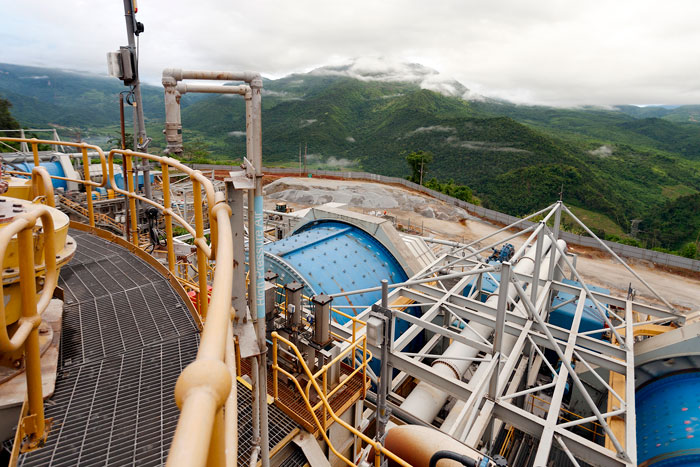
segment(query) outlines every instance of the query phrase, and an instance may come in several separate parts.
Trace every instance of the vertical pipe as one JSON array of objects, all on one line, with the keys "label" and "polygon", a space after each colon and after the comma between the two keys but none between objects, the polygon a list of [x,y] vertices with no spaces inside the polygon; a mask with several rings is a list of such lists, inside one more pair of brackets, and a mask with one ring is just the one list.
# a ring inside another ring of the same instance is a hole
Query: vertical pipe
[{"label": "vertical pipe", "polygon": [[[251,136],[249,140],[251,147],[252,163],[255,169],[254,212],[254,241],[248,243],[254,245],[253,250],[256,266],[255,273],[252,277],[255,282],[255,297],[258,320],[256,327],[258,334],[259,347],[261,352],[259,366],[260,377],[259,386],[261,400],[260,407],[261,455],[262,467],[269,467],[269,441],[267,407],[266,401],[267,393],[265,324],[264,315],[265,310],[264,285],[263,220],[262,175],[262,136],[261,113],[261,100],[262,80],[259,76],[250,81],[251,91],[250,105],[246,105],[247,115],[247,121],[250,125],[247,129]],[[254,262],[251,258],[250,263]]]},{"label": "vertical pipe", "polygon": [[232,294],[231,300],[235,313],[236,322],[240,322],[244,321],[246,317],[245,260],[244,231],[244,216],[243,191],[235,189],[231,181],[225,182],[227,202],[232,212],[230,220],[233,242],[234,256]]},{"label": "vertical pipe", "polygon": [[251,447],[251,458],[259,450],[260,438],[260,400],[258,390],[258,374],[257,370],[258,364],[258,357],[250,357],[251,379],[251,386],[252,424]]},{"label": "vertical pipe", "polygon": [[[391,322],[391,314],[386,312],[382,317],[383,324],[382,331],[381,358],[381,367],[378,391],[376,418],[376,441],[383,443],[385,436],[386,425],[388,421],[387,398],[391,376],[391,369],[388,364],[389,347],[391,336],[390,326]],[[384,310],[388,310],[388,280],[381,280],[381,305]]]},{"label": "vertical pipe", "polygon": [[[36,415],[35,429],[32,435],[32,443],[38,443],[44,436],[45,425],[41,378],[41,370],[38,325],[31,330],[24,344],[25,352],[26,376],[29,414]],[[20,266],[20,285],[22,300],[22,313],[24,317],[36,316],[36,285],[32,228],[26,228],[18,233],[18,250],[23,253],[19,256]]]},{"label": "vertical pipe", "polygon": [[132,196],[134,193],[134,185],[132,163],[133,165],[132,156],[127,153],[122,155],[125,161],[127,173],[125,179],[127,186],[129,209],[131,217],[131,243],[137,247],[139,246],[137,213],[135,200]]},{"label": "vertical pipe", "polygon": [[170,213],[171,207],[171,199],[169,173],[169,168],[166,162],[161,162],[162,182],[163,202],[165,209],[165,215],[164,217],[166,233],[168,261],[168,268],[172,275],[175,273],[175,258],[173,240],[172,217]]},{"label": "vertical pipe", "polygon": [[92,186],[87,182],[91,182],[90,173],[90,163],[88,155],[86,146],[83,144],[82,151],[82,155],[84,174],[84,180],[86,181],[85,187],[87,199],[89,225],[92,227],[95,227],[95,223],[93,203],[92,196]]},{"label": "vertical pipe", "polygon": [[[197,252],[199,295],[199,310],[201,318],[206,319],[208,305],[207,260],[205,253],[201,248],[197,248]],[[204,233],[203,214],[202,196],[200,182],[194,179],[192,181],[194,201],[195,219],[195,233],[197,241],[205,241]]]},{"label": "vertical pipe", "polygon": [[[119,93],[120,113],[120,122],[121,144],[121,149],[125,151],[126,147],[125,120],[124,115],[124,103],[123,94]],[[130,225],[131,223],[129,201],[127,196],[124,200],[125,212],[125,232],[126,240],[130,242]],[[127,169],[126,156],[122,155],[122,168],[124,184],[124,189],[127,189],[126,185]]]}]

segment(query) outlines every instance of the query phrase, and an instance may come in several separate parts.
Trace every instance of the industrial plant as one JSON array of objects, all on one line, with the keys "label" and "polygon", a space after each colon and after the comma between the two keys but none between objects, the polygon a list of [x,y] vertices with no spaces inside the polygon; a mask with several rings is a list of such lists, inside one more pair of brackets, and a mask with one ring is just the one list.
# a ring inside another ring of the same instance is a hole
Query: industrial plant
[{"label": "industrial plant", "polygon": [[[166,69],[161,73],[165,99],[165,155],[150,154],[142,115],[136,119],[137,148],[104,150],[96,145],[16,135],[0,137],[16,151],[3,154],[0,205],[0,246],[4,281],[0,294],[0,405],[4,445],[10,465],[314,466],[652,466],[700,464],[700,319],[680,308],[630,265],[620,245],[599,239],[561,199],[513,222],[490,222],[489,234],[473,238],[441,238],[381,210],[363,211],[335,201],[302,206],[264,193],[264,185],[280,176],[263,168],[263,80],[257,72]],[[186,93],[228,94],[245,102],[247,152],[241,165],[196,168],[181,161],[183,145],[180,99]],[[565,216],[586,234],[587,247],[625,271],[628,291],[606,288],[579,271],[579,256],[561,222]],[[128,47],[110,55],[110,69],[127,85],[139,84]],[[131,37],[140,31],[126,0],[127,24]]]}]

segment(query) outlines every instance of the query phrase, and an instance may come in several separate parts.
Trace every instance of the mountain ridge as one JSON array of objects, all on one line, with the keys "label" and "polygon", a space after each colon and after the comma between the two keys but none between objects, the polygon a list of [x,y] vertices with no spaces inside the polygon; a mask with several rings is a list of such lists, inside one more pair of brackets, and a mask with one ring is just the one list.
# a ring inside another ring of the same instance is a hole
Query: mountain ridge
[{"label": "mountain ridge", "polygon": [[[263,148],[265,164],[297,164],[300,146],[307,146],[316,166],[330,160],[337,168],[352,168],[396,176],[410,175],[404,156],[415,150],[427,150],[436,155],[425,177],[470,186],[487,206],[516,216],[532,212],[558,198],[563,186],[565,202],[602,213],[627,231],[631,219],[647,219],[672,200],[700,192],[700,128],[692,121],[677,123],[670,117],[693,116],[694,107],[624,109],[591,107],[572,109],[517,105],[501,101],[469,100],[449,92],[440,93],[425,87],[424,76],[440,82],[429,69],[417,65],[411,69],[416,79],[396,83],[388,78],[400,75],[404,69],[362,80],[352,76],[352,66],[293,74],[276,80],[264,79],[263,118]],[[69,79],[73,82],[54,86],[49,93],[42,77],[7,86],[7,65],[0,64],[0,93],[13,101],[15,114],[22,125],[43,123],[30,121],[33,115],[55,121],[113,131],[117,92],[125,90],[119,81],[90,83],[89,77],[80,80],[57,73],[44,73],[54,80]],[[185,142],[197,141],[200,146],[208,147],[214,159],[235,160],[245,155],[245,117],[243,100],[225,96],[207,96],[193,100],[183,100],[182,118]],[[144,85],[145,107],[155,150],[162,146],[162,90]],[[691,238],[689,234],[664,246],[675,248]],[[14,74],[29,73],[42,76],[36,69],[22,70],[19,66]],[[85,106],[93,110],[85,116],[75,113]]]}]

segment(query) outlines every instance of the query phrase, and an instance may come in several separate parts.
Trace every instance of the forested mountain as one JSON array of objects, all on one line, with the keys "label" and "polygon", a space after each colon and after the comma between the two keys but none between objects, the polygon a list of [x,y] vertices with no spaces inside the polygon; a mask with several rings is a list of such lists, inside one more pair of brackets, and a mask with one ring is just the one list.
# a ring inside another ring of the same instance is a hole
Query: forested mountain
[{"label": "forested mountain", "polygon": [[[562,196],[567,203],[606,218],[599,227],[611,222],[628,232],[631,219],[641,219],[642,239],[654,238],[653,245],[677,250],[696,239],[700,226],[698,216],[674,214],[672,219],[688,218],[687,226],[668,236],[660,212],[685,213],[684,206],[697,203],[700,190],[700,126],[696,121],[700,106],[662,107],[621,106],[609,109],[593,107],[569,109],[519,105],[471,96],[468,90],[456,81],[441,80],[429,69],[411,64],[410,77],[403,81],[395,75],[359,75],[344,67],[326,68],[264,82],[263,110],[264,160],[265,164],[296,166],[300,147],[308,147],[308,165],[358,169],[395,176],[407,176],[410,172],[405,156],[420,149],[435,154],[425,177],[470,186],[486,206],[519,216],[542,207]],[[47,69],[0,65],[0,94],[14,103],[13,113],[23,125],[57,125],[112,128],[118,117],[115,95],[124,89],[118,80]],[[209,149],[211,159],[238,160],[245,154],[245,116],[243,99],[221,95],[183,101],[182,121],[185,141],[196,141],[199,148]],[[146,116],[153,128],[154,148],[162,143],[162,89],[144,86]]]}]

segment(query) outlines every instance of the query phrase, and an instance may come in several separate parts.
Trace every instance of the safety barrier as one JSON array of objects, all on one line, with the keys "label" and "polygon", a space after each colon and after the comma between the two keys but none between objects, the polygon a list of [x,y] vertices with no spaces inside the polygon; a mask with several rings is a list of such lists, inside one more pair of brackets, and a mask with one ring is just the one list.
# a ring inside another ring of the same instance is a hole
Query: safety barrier
[{"label": "safety barrier", "polygon": [[[223,407],[235,402],[227,401],[235,374],[235,359],[227,349],[227,343],[231,338],[231,308],[230,301],[233,272],[233,250],[229,208],[222,193],[216,193],[210,181],[200,173],[173,159],[125,150],[111,150],[107,160],[99,147],[81,143],[60,142],[65,146],[79,147],[82,151],[85,181],[50,175],[40,165],[38,146],[42,144],[57,144],[53,141],[22,138],[0,138],[4,141],[31,144],[35,166],[31,174],[20,172],[20,176],[32,175],[34,196],[44,196],[48,204],[54,205],[52,178],[83,184],[86,190],[88,223],[94,227],[96,218],[92,202],[92,187],[104,186],[107,181],[106,172],[115,191],[127,197],[130,206],[132,243],[139,248],[136,212],[136,200],[154,206],[164,214],[168,249],[168,270],[176,277],[176,261],[172,240],[172,219],[176,220],[194,237],[197,250],[198,271],[206,270],[208,274],[198,274],[199,290],[207,290],[207,277],[212,275],[207,260],[221,261],[214,275],[210,301],[206,294],[199,293],[199,312],[205,320],[199,349],[195,361],[186,367],[176,382],[175,398],[181,412],[168,459],[169,465],[196,465],[208,462],[222,464],[233,455],[227,448],[232,438],[223,423]],[[53,233],[53,221],[45,208],[19,218],[0,231],[0,254],[4,251],[12,235],[18,233],[21,251],[32,253],[20,255],[20,273],[24,314],[19,328],[11,340],[7,339],[3,302],[0,294],[0,351],[24,345],[27,353],[28,399],[29,413],[21,427],[37,445],[45,435],[37,329],[41,312],[47,305],[57,280],[54,245],[47,241],[44,246],[47,260],[47,278],[43,293],[34,312],[30,311],[36,297],[33,262],[32,228],[37,217],[41,217],[47,234]],[[162,206],[137,194],[134,189],[133,161],[135,157],[149,160],[159,164],[163,170],[162,182],[164,201]],[[195,228],[170,209],[169,172],[171,168],[186,173],[192,182],[195,196]],[[126,191],[116,187],[113,166],[115,155],[122,155],[126,164]],[[103,174],[101,183],[90,181],[88,150],[99,154]],[[211,244],[207,243],[204,233],[204,209],[208,210],[211,227]],[[206,204],[202,202],[202,189],[206,195]]]},{"label": "safety barrier", "polygon": [[[134,244],[138,246],[136,229],[137,221],[136,201],[150,205],[163,212],[166,232],[168,268],[172,274],[176,274],[176,259],[172,240],[173,234],[172,220],[175,220],[193,236],[195,246],[197,246],[197,271],[207,270],[207,260],[215,260],[218,240],[217,220],[212,209],[217,202],[223,202],[223,193],[216,193],[212,183],[199,170],[194,170],[175,159],[127,150],[114,149],[109,152],[108,161],[110,183],[116,192],[125,196],[129,199],[132,232],[131,237]],[[133,157],[154,161],[160,165],[162,170],[163,206],[135,192],[133,177]],[[170,175],[168,171],[172,168],[188,175],[192,183],[194,196],[195,224],[194,228],[172,209],[170,190]],[[114,180],[113,162],[116,154],[120,155],[125,159],[127,185],[125,190],[118,188]],[[207,242],[204,232],[204,207],[202,197],[202,189],[205,193],[210,224],[211,247]],[[199,293],[199,311],[203,318],[206,318],[208,306],[206,294]],[[207,274],[198,274],[199,291],[207,290]]]},{"label": "safety barrier", "polygon": [[[366,347],[366,334],[345,349],[340,355],[325,365],[315,375],[311,372],[297,347],[290,341],[281,336],[276,331],[271,334],[273,345],[273,397],[278,401],[278,381],[280,373],[292,381],[318,429],[331,451],[348,466],[357,466],[354,462],[348,459],[335,449],[326,432],[327,415],[331,417],[334,421],[374,448],[375,456],[375,467],[379,467],[381,463],[381,453],[399,465],[409,467],[408,463],[387,449],[380,443],[370,438],[337,416],[330,405],[328,398],[333,395],[335,391],[327,392],[327,373],[331,366],[340,363],[352,350],[354,362],[354,353],[361,342],[363,351],[363,363],[354,370],[362,369],[364,378],[366,379],[367,352]],[[295,355],[304,373],[309,379],[309,383],[321,400],[315,407],[311,405],[308,390],[304,391],[297,378],[283,368],[278,365],[278,350],[279,342],[285,344]],[[314,411],[323,406],[323,421],[320,420]],[[322,379],[323,389],[319,384],[317,379],[320,375]],[[335,390],[343,386],[339,385]]]},{"label": "safety barrier", "polygon": [[[16,325],[14,334],[10,337],[8,333],[5,310],[4,290],[0,287],[0,352],[7,353],[24,352],[27,394],[25,406],[22,411],[22,418],[18,426],[17,443],[22,442],[21,451],[28,451],[41,445],[47,434],[43,403],[39,338],[39,326],[41,322],[41,316],[49,304],[57,284],[56,247],[54,240],[54,224],[52,215],[46,206],[40,204],[34,206],[29,212],[22,214],[0,230],[0,259],[4,259],[7,248],[13,236],[17,235],[19,256],[19,273],[22,315]],[[43,255],[45,259],[44,282],[42,291],[37,300],[35,269],[35,246],[33,232],[37,219],[41,219],[44,238],[43,245]],[[33,179],[44,183],[33,183],[34,196],[44,196],[51,203],[53,199],[52,185],[45,169],[35,167],[33,171]],[[17,445],[13,449],[13,458],[17,453]],[[47,187],[45,180],[50,181]]]},{"label": "safety barrier", "polygon": [[[227,342],[231,337],[231,294],[233,275],[233,243],[230,221],[231,211],[222,192],[215,192],[212,182],[198,171],[194,170],[174,159],[126,150],[114,149],[108,154],[109,179],[114,191],[127,197],[129,201],[132,228],[137,225],[136,212],[136,201],[153,206],[163,213],[166,232],[168,268],[172,275],[177,275],[178,268],[174,250],[172,220],[176,221],[194,237],[194,243],[197,248],[197,271],[207,271],[206,275],[197,273],[199,313],[205,320],[199,349],[195,361],[186,367],[178,379],[175,389],[175,398],[181,413],[168,457],[168,465],[197,465],[209,462],[223,464],[226,458],[235,455],[227,445],[231,437],[225,434],[230,429],[224,422],[224,405],[227,401],[236,374],[235,360],[227,350]],[[147,159],[161,165],[162,173],[163,206],[135,193],[133,179],[133,158]],[[170,169],[175,169],[188,175],[193,185],[195,216],[194,228],[172,210],[170,195]],[[114,178],[113,161],[116,154],[123,156],[126,167],[127,190],[117,188]],[[211,226],[210,235],[211,243],[207,244],[204,232],[204,212],[207,208]],[[210,271],[213,275],[211,294],[201,292],[208,290],[207,281]],[[138,243],[136,232],[132,231],[131,237],[137,247]],[[209,266],[209,260],[218,263],[214,272]],[[202,189],[206,195],[207,203],[202,203]]]},{"label": "safety barrier", "polygon": [[[87,205],[88,217],[91,227],[95,226],[94,212],[92,194],[92,187],[104,187],[107,181],[104,175],[107,171],[105,156],[101,148],[97,146],[84,143],[64,142],[60,142],[48,140],[39,140],[35,138],[18,138],[0,137],[0,141],[8,142],[25,143],[30,144],[32,149],[34,166],[36,167],[40,166],[40,160],[38,150],[39,144],[52,145],[57,145],[80,148],[81,149],[84,174],[84,180],[70,178],[59,176],[51,176],[51,178],[81,184],[85,186],[87,198]],[[90,177],[90,158],[88,154],[88,150],[96,152],[99,156],[103,177],[100,183],[92,181]],[[29,176],[32,174],[26,173],[20,174]]]}]

